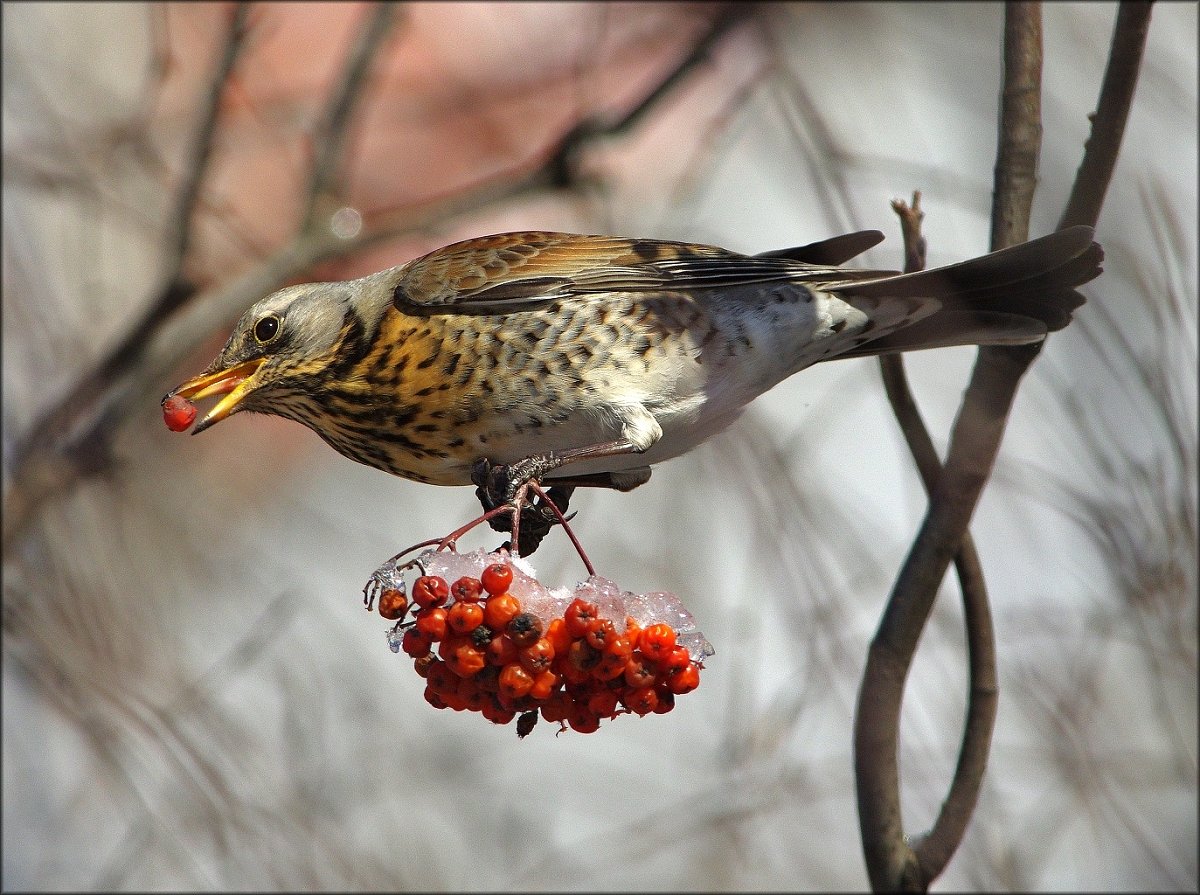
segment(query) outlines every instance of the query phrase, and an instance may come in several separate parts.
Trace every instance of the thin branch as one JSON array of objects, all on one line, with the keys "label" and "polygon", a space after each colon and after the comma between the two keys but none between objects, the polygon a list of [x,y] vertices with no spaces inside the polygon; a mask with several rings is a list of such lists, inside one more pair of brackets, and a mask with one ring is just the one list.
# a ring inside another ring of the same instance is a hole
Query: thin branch
[{"label": "thin branch", "polygon": [[1030,212],[1037,179],[1037,169],[1042,135],[1041,112],[1042,34],[1041,2],[1009,2],[1006,7],[1004,43],[1004,82],[994,187],[992,221],[992,250],[1028,241]]},{"label": "thin branch", "polygon": [[[872,889],[925,891],[931,881],[927,869],[942,870],[962,836],[982,777],[990,734],[974,746],[971,757],[959,755],[964,772],[953,807],[940,816],[935,839],[925,841],[925,867],[904,834],[899,791],[898,748],[900,714],[905,680],[939,587],[954,556],[958,554],[979,497],[994,464],[1017,385],[1041,345],[982,349],[952,433],[946,465],[931,491],[928,513],[898,576],[868,654],[855,722],[855,762],[862,843]],[[1027,235],[1040,139],[1041,5],[1013,1],[1006,5],[1004,51],[1005,73],[993,213],[993,249],[1011,238],[1021,242]]]},{"label": "thin branch", "polygon": [[333,91],[324,122],[318,132],[318,151],[310,183],[308,206],[304,218],[303,228],[308,229],[316,225],[321,202],[335,192],[334,185],[343,156],[350,129],[348,125],[365,92],[363,86],[375,58],[393,23],[394,7],[391,2],[377,3],[370,17],[363,27],[351,52],[338,87]]},{"label": "thin branch", "polygon": [[627,112],[615,121],[603,122],[592,119],[583,119],[565,134],[546,163],[555,185],[564,187],[577,182],[580,151],[584,144],[596,142],[599,138],[612,137],[631,131],[644,117],[679,85],[692,70],[707,60],[712,50],[725,35],[752,13],[752,4],[732,3],[727,5],[679,63],[658,82],[655,87]]},{"label": "thin branch", "polygon": [[1144,51],[1152,8],[1149,2],[1127,0],[1120,4],[1096,112],[1091,116],[1092,128],[1067,206],[1059,223],[1059,229],[1079,224],[1096,225],[1116,162],[1137,83]]}]

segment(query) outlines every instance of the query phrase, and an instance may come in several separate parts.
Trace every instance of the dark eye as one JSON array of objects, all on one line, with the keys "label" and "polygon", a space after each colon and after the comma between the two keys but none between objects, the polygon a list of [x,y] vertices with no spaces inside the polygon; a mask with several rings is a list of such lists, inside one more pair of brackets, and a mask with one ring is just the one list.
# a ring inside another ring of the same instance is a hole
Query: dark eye
[{"label": "dark eye", "polygon": [[278,335],[280,328],[280,320],[277,316],[271,315],[262,318],[255,324],[253,332],[255,338],[259,343],[264,345],[269,343]]}]

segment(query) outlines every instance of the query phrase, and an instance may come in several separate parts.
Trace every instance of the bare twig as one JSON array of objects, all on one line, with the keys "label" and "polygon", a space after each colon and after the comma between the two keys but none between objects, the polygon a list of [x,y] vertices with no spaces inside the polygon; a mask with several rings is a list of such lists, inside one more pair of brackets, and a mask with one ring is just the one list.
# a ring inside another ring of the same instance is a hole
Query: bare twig
[{"label": "bare twig", "polygon": [[1116,161],[1138,78],[1153,4],[1139,0],[1137,2],[1122,2],[1118,10],[1109,56],[1096,111],[1091,117],[1092,128],[1067,206],[1059,223],[1060,229],[1079,224],[1096,225]]},{"label": "bare twig", "polygon": [[724,36],[751,13],[751,4],[733,3],[727,5],[679,63],[641,100],[617,120],[608,122],[586,119],[579,122],[564,135],[546,163],[554,185],[565,188],[578,180],[578,163],[581,147],[600,138],[616,136],[631,131],[653,107],[657,105],[679,85],[691,71],[706,60],[714,47]]},{"label": "bare twig", "polygon": [[[959,759],[947,798],[929,833],[911,843],[923,879],[931,880],[939,876],[960,842],[978,797],[994,727],[998,698],[994,633],[983,570],[969,530],[965,533],[954,562],[962,593],[969,662],[969,682],[967,708]],[[906,379],[902,355],[883,355],[879,359],[887,396],[915,461],[927,494],[931,495],[942,467]],[[920,193],[914,193],[911,207],[900,201],[892,203],[901,221],[906,258],[905,271],[923,270],[926,245],[919,229],[923,215],[919,208]]]},{"label": "bare twig", "polygon": [[[969,682],[964,732],[952,785],[935,822],[926,836],[912,838],[912,847],[923,880],[937,879],[960,843],[975,806],[985,770],[998,704],[998,684],[994,635],[985,577],[969,530],[964,535],[954,562],[962,593],[969,666]],[[942,467],[907,382],[902,355],[886,355],[879,358],[887,395],[917,466],[927,494],[932,494]],[[914,194],[911,208],[901,202],[892,203],[901,219],[906,257],[905,271],[924,269],[925,241],[920,232],[919,192]]]},{"label": "bare twig", "polygon": [[1004,81],[993,199],[992,228],[992,250],[1028,241],[1030,212],[1036,184],[1038,159],[1042,135],[1041,112],[1042,26],[1040,2],[1010,2],[1006,7],[1004,45]]},{"label": "bare twig", "polygon": [[344,68],[342,79],[332,94],[324,120],[317,134],[317,156],[310,181],[308,205],[304,218],[303,230],[316,226],[322,200],[327,200],[337,191],[334,185],[350,130],[348,126],[355,110],[363,100],[363,86],[380,47],[390,31],[394,15],[394,5],[385,1],[377,4],[361,31]]},{"label": "bare twig", "polygon": [[[911,849],[904,839],[899,802],[896,757],[900,701],[912,653],[951,557],[961,544],[975,506],[994,463],[1017,385],[1040,350],[1040,345],[982,348],[952,434],[947,462],[931,496],[930,509],[900,575],[870,651],[862,685],[855,743],[863,843],[873,889],[925,889],[944,867],[965,830],[983,772],[989,737],[964,742],[953,789],[931,834]],[[1005,49],[1005,85],[994,198],[992,248],[1000,248],[1026,239],[1040,137],[1039,106],[1036,95],[1041,65],[1040,11],[1035,4],[1011,3],[1006,8]],[[1096,222],[1134,90],[1134,83],[1113,84],[1110,80],[1136,81],[1149,11],[1142,3],[1122,5],[1093,132],[1062,226]],[[968,603],[968,630],[979,644],[990,638],[990,618]],[[991,686],[978,694],[995,712],[994,668]],[[972,645],[972,674],[988,672]]]},{"label": "bare twig", "polygon": [[[855,761],[862,842],[872,889],[924,891],[955,850],[972,812],[990,744],[990,722],[984,737],[976,737],[968,725],[955,783],[931,836],[923,840],[921,856],[908,843],[901,818],[897,758],[900,712],[905,680],[935,597],[952,558],[958,554],[979,496],[991,472],[1017,385],[1041,344],[982,350],[952,434],[946,465],[931,491],[929,510],[895,585],[868,653],[855,727]],[[1005,74],[993,212],[993,249],[1009,239],[1022,242],[1027,236],[1040,140],[1041,5],[1015,2],[1006,5],[1004,50]],[[995,700],[994,669],[990,691],[982,692],[984,712]]]}]

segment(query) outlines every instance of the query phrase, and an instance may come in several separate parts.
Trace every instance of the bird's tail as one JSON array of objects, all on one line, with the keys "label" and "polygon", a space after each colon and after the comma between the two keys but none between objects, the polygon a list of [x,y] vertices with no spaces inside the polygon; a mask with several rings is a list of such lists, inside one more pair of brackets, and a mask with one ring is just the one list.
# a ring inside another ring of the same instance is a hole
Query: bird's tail
[{"label": "bird's tail", "polygon": [[848,283],[833,290],[842,299],[868,313],[882,300],[902,298],[937,298],[942,307],[910,325],[888,332],[838,356],[865,356],[927,348],[966,345],[1022,344],[1037,341],[1050,332],[1064,328],[1070,321],[1072,312],[1086,301],[1076,288],[1100,275],[1103,253],[1090,227],[1076,226],[974,259],[931,270]]}]

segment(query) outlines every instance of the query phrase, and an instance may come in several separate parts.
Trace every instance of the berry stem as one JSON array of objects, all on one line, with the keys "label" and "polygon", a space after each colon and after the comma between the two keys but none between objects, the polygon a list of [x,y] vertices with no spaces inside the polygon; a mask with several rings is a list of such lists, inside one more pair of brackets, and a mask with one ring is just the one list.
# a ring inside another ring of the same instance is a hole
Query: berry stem
[{"label": "berry stem", "polygon": [[[567,519],[555,503],[539,485],[532,481],[528,483],[528,487],[549,506],[574,546],[590,576],[595,576],[596,572],[580,542],[570,526]],[[516,542],[516,531],[514,523],[514,545]]]}]

